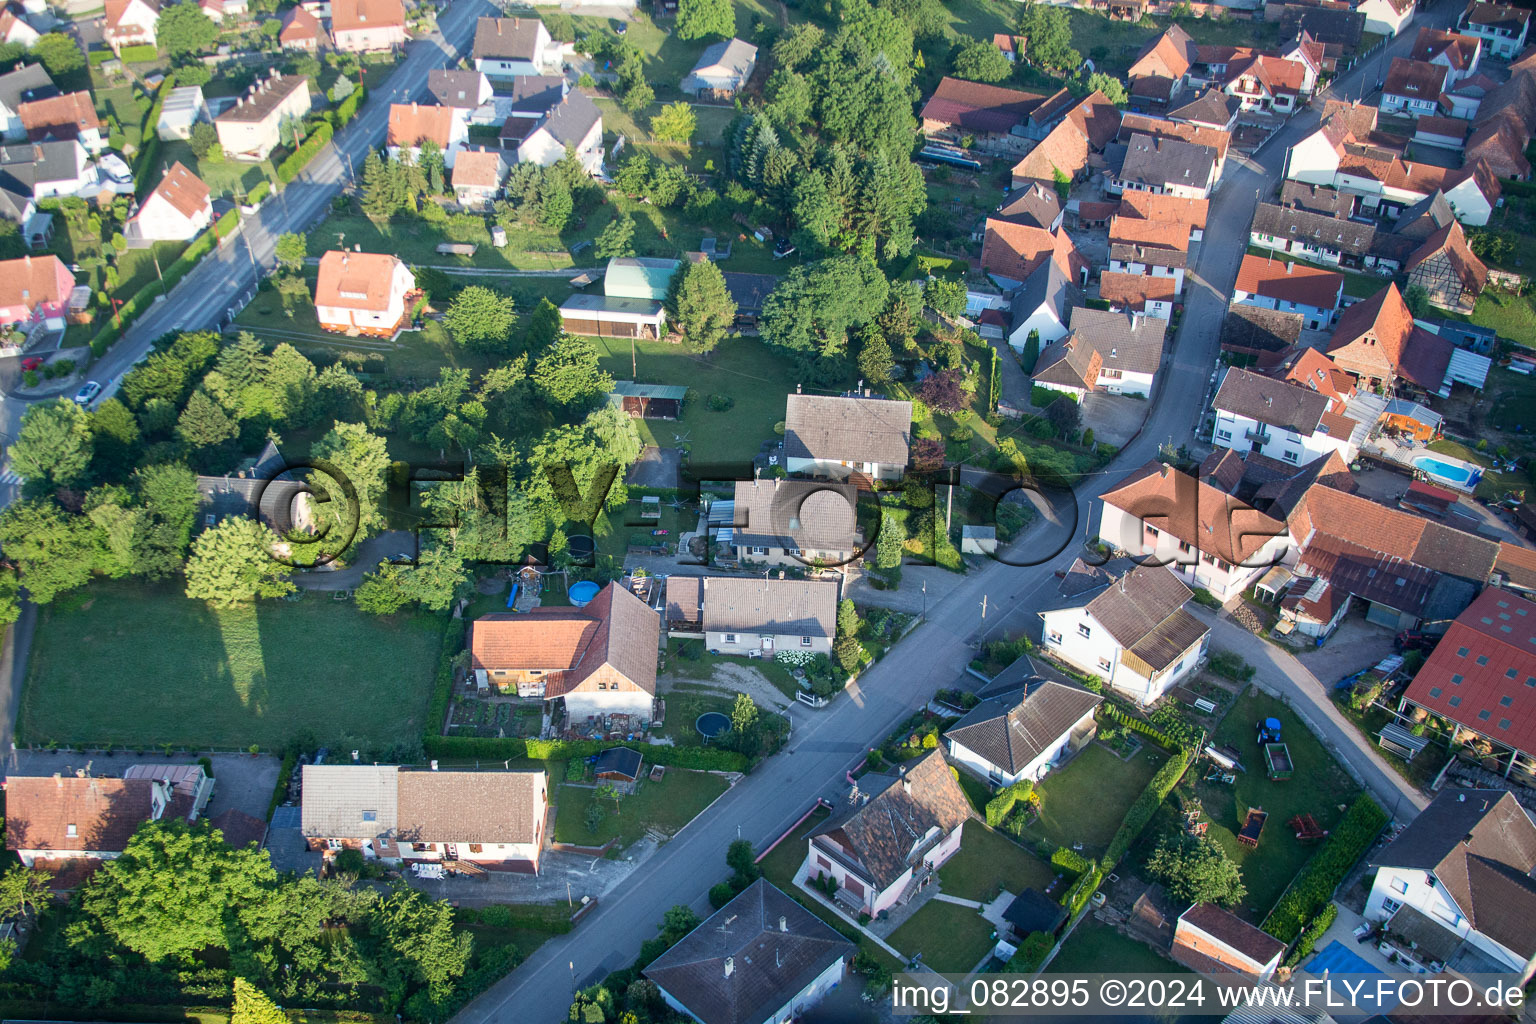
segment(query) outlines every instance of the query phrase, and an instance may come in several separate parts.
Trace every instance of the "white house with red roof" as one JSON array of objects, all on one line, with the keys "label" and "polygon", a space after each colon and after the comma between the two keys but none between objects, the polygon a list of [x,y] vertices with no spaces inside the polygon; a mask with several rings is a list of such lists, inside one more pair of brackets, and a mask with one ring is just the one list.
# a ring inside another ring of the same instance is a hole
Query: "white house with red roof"
[{"label": "white house with red roof", "polygon": [[1366,32],[1384,35],[1391,37],[1397,35],[1413,19],[1417,0],[1362,0],[1355,8],[1356,12],[1364,14],[1366,19],[1364,28]]},{"label": "white house with red roof", "polygon": [[212,222],[212,209],[209,187],[179,161],[166,174],[129,220],[125,235],[131,239],[137,238],[149,241],[183,241],[193,239]]},{"label": "white house with red roof", "polygon": [[69,295],[75,284],[75,279],[68,267],[54,254],[0,261],[0,325],[20,325],[30,327],[40,322],[51,330],[64,330]]},{"label": "white house with red roof", "polygon": [[1306,319],[1306,328],[1314,330],[1326,329],[1332,322],[1342,300],[1344,277],[1341,273],[1314,268],[1303,264],[1249,254],[1243,258],[1234,287],[1233,302],[1302,314]]},{"label": "white house with red roof", "polygon": [[350,52],[365,52],[385,50],[404,45],[406,41],[405,12],[402,0],[331,0],[331,31],[335,47],[339,50]]},{"label": "white house with red roof", "polygon": [[408,313],[407,297],[415,287],[414,276],[406,265],[393,255],[332,250],[321,257],[315,293],[315,305],[317,318],[322,329],[350,334],[384,337],[393,337]]},{"label": "white house with red roof", "polygon": [[443,154],[445,166],[452,168],[468,137],[468,111],[461,108],[414,103],[407,104],[397,103],[390,106],[386,143],[390,160],[399,159],[402,153],[410,153],[412,160],[419,160],[421,146],[429,141],[435,144]]},{"label": "white house with red roof", "polygon": [[106,0],[102,30],[104,39],[114,52],[120,54],[123,47],[137,45],[155,45],[157,40],[156,28],[161,8],[157,0]]}]

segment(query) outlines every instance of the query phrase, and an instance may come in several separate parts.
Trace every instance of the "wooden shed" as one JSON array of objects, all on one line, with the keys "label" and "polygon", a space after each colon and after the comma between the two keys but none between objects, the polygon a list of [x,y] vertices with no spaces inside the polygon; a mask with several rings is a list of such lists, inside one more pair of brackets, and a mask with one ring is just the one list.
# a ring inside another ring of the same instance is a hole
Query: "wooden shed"
[{"label": "wooden shed", "polygon": [[680,415],[687,390],[684,386],[649,384],[621,381],[616,383],[610,395],[610,403],[617,405],[632,418],[643,418],[676,420]]}]

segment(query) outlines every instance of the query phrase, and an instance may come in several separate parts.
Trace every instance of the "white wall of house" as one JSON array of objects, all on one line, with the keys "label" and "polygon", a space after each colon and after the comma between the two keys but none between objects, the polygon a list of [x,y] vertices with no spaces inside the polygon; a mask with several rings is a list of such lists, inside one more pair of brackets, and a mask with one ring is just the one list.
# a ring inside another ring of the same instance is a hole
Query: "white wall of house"
[{"label": "white wall of house", "polygon": [[1410,117],[1433,116],[1438,112],[1436,100],[1411,97],[1398,94],[1384,92],[1378,108],[1384,113],[1403,113]]},{"label": "white wall of house", "polygon": [[1096,387],[1112,394],[1134,394],[1149,398],[1155,378],[1154,374],[1103,367],[1096,382]]},{"label": "white wall of house", "polygon": [[1528,22],[1517,35],[1506,34],[1503,30],[1494,29],[1490,27],[1470,24],[1459,31],[1463,34],[1471,35],[1482,40],[1484,47],[1492,57],[1507,59],[1515,57],[1524,47],[1529,27]]},{"label": "white wall of house", "polygon": [[1287,159],[1286,175],[1288,179],[1319,185],[1333,186],[1339,163],[1339,157],[1323,134],[1318,130],[1291,147]]},{"label": "white wall of house", "polygon": [[1364,28],[1366,32],[1396,36],[1412,18],[1416,5],[1410,4],[1400,13],[1386,0],[1363,0],[1355,7],[1356,11],[1365,15],[1366,19]]},{"label": "white wall of house", "polygon": [[378,25],[365,28],[343,30],[334,33],[334,43],[338,50],[350,52],[362,52],[381,51],[404,45],[406,41],[406,33],[403,25]]},{"label": "white wall of house", "polygon": [[1379,922],[1388,919],[1400,906],[1411,906],[1456,935],[1509,966],[1512,971],[1528,972],[1536,960],[1529,961],[1487,936],[1475,931],[1432,873],[1423,870],[1383,866],[1378,869],[1364,913],[1366,920]]},{"label": "white wall of house", "polygon": [[[1261,423],[1249,417],[1218,408],[1213,440],[1213,445],[1243,453],[1254,451],[1290,465],[1300,466],[1308,464],[1318,457],[1337,451],[1346,462],[1352,462],[1355,453],[1347,438],[1337,438],[1321,431],[1305,435],[1289,429]],[[1255,447],[1255,441],[1249,431],[1266,438]]]},{"label": "white wall of house", "polygon": [[[912,880],[914,872],[910,867],[884,889],[877,891],[863,878],[854,874],[837,858],[817,849],[816,838],[808,841],[808,856],[801,869],[802,876],[810,880],[828,874],[837,881],[838,887],[848,895],[862,900],[863,910],[873,916],[897,903],[908,883]],[[962,848],[963,822],[924,854],[921,864],[935,870]],[[829,842],[826,837],[816,837]]]},{"label": "white wall of house", "polygon": [[706,631],[706,648],[712,652],[737,655],[746,655],[757,651],[763,658],[770,658],[779,650],[803,651],[827,654],[831,653],[832,639],[824,636],[765,632],[738,632]]},{"label": "white wall of house", "polygon": [[364,329],[382,330],[395,326],[405,314],[404,297],[414,286],[414,277],[403,262],[395,262],[386,305],[380,310],[362,310],[338,307],[316,306],[317,318],[322,327],[343,330],[354,327]]},{"label": "white wall of house", "polygon": [[1184,268],[1160,266],[1138,261],[1123,261],[1111,258],[1109,262],[1109,271],[1168,279],[1174,280],[1174,295],[1181,295],[1185,276]]},{"label": "white wall of house", "polygon": [[1331,322],[1338,303],[1331,308],[1324,308],[1239,290],[1234,290],[1233,302],[1259,307],[1302,314],[1306,319],[1306,328],[1314,330],[1325,329]]},{"label": "white wall of house", "polygon": [[1470,177],[1445,193],[1447,201],[1451,206],[1458,220],[1463,224],[1469,226],[1486,226],[1492,211],[1492,207],[1477,185],[1475,179]]},{"label": "white wall of house", "polygon": [[647,720],[651,719],[654,709],[652,695],[644,690],[621,690],[617,691],[579,691],[566,694],[564,698],[569,721],[581,721],[588,717],[612,714],[625,714]]},{"label": "white wall of house", "polygon": [[1247,565],[1232,565],[1209,553],[1202,552],[1110,504],[1102,503],[1098,536],[1104,543],[1133,555],[1155,555],[1164,562],[1190,586],[1204,588],[1223,601],[1247,589],[1257,577],[1274,565],[1294,559],[1294,551],[1288,532],[1268,539],[1249,559]]},{"label": "white wall of house", "polygon": [[165,240],[188,240],[193,238],[208,226],[212,218],[211,202],[207,202],[190,217],[184,214],[159,193],[155,191],[140,208],[134,219],[141,237],[154,241]]},{"label": "white wall of house", "polygon": [[[785,1004],[763,1019],[763,1024],[785,1024],[803,1015],[805,1011],[816,1004],[842,980],[846,972],[845,959],[840,957]],[[688,1008],[665,988],[657,986],[666,1003],[678,1012],[694,1019],[698,1019]]]},{"label": "white wall of house", "polygon": [[1033,329],[1040,332],[1040,349],[1067,335],[1068,329],[1065,323],[1048,304],[1035,311],[1025,320],[1014,327],[1009,336],[1009,345],[1022,354],[1026,346],[1029,334]]},{"label": "white wall of house", "polygon": [[1150,703],[1159,697],[1171,686],[1194,670],[1204,653],[1206,640],[1194,645],[1167,669],[1150,679],[1121,662],[1122,646],[1084,607],[1051,610],[1043,613],[1042,641],[1045,649],[1053,655],[1108,682],[1113,688],[1142,703]]},{"label": "white wall of house", "polygon": [[559,49],[554,46],[546,28],[541,22],[536,29],[535,53],[531,59],[499,58],[475,58],[476,69],[487,75],[498,77],[515,77],[546,74],[559,68]]},{"label": "white wall of house", "polygon": [[968,769],[980,777],[995,785],[1006,786],[1024,779],[1039,781],[1049,769],[1059,763],[1071,745],[1073,736],[1079,735],[1093,723],[1093,712],[1089,711],[1061,736],[1026,765],[1011,774],[973,750],[952,739],[948,741],[948,752],[951,762]]},{"label": "white wall of house", "polygon": [[[552,166],[564,157],[565,147],[542,126],[524,139],[517,149],[517,160],[521,163],[535,163],[545,167]],[[600,118],[575,148],[577,158],[590,175],[600,170],[602,159],[601,141],[602,133],[602,123]]]},{"label": "white wall of house", "polygon": [[827,459],[813,459],[785,457],[786,473],[844,479],[854,472],[861,473],[874,479],[889,480],[901,479],[905,466],[865,462],[852,462]]}]

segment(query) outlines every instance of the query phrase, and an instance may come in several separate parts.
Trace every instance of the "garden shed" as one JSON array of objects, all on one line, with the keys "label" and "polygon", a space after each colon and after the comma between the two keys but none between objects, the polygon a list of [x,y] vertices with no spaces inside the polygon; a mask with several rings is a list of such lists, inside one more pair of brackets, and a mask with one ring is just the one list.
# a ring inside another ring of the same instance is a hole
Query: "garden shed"
[{"label": "garden shed", "polygon": [[634,383],[629,381],[621,381],[616,383],[610,395],[610,403],[616,405],[632,418],[662,419],[673,420],[679,418],[687,390],[685,386]]}]

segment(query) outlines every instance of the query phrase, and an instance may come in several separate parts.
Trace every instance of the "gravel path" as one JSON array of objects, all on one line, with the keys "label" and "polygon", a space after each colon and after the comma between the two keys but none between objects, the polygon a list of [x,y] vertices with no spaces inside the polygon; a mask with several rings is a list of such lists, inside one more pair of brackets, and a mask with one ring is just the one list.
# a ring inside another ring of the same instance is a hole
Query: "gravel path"
[{"label": "gravel path", "polygon": [[716,666],[711,679],[707,681],[664,674],[658,676],[658,691],[664,694],[674,686],[679,684],[692,688],[705,690],[733,698],[737,693],[746,693],[760,706],[780,713],[794,703],[760,673],[746,665],[721,664]]}]

